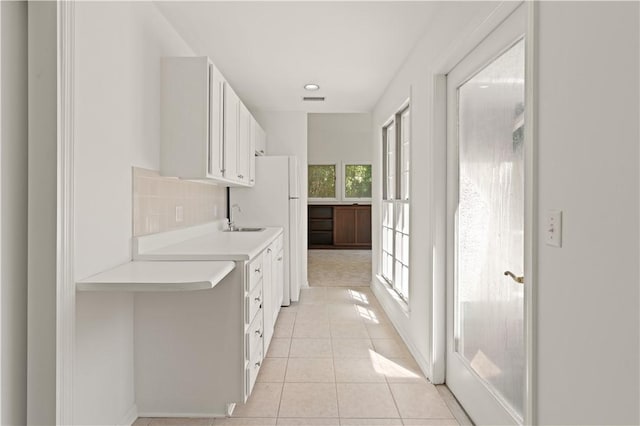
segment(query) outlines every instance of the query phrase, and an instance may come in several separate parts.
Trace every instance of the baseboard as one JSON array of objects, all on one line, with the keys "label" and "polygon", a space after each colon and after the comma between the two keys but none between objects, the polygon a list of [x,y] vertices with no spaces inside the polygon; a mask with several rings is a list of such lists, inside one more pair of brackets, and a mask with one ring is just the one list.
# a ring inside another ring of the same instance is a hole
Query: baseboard
[{"label": "baseboard", "polygon": [[177,413],[175,412],[142,412],[138,413],[138,417],[153,418],[217,418],[221,418],[228,417],[226,413],[224,412],[190,412],[186,413],[182,412]]},{"label": "baseboard", "polygon": [[391,304],[398,303],[393,300],[391,300],[387,289],[374,277],[370,285],[371,289],[383,308],[392,325],[398,333],[421,370],[424,375],[430,380],[430,372],[431,370],[430,363],[418,350],[411,339],[409,334],[403,326],[398,320],[395,315],[390,314],[394,311],[401,308],[394,306],[392,309]]},{"label": "baseboard", "polygon": [[129,409],[123,418],[123,419],[119,424],[119,425],[124,426],[130,426],[137,420],[138,416],[138,412],[137,405],[133,404]]}]

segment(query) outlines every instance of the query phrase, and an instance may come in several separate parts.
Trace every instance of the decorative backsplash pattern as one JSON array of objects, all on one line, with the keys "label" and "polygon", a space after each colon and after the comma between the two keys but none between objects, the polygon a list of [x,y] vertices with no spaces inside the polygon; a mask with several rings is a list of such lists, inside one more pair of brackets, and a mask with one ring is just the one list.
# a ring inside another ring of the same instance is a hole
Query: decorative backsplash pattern
[{"label": "decorative backsplash pattern", "polygon": [[133,185],[133,235],[137,236],[178,229],[226,218],[226,188],[211,184],[181,180],[177,178],[163,177],[156,171],[134,167],[132,179]]}]

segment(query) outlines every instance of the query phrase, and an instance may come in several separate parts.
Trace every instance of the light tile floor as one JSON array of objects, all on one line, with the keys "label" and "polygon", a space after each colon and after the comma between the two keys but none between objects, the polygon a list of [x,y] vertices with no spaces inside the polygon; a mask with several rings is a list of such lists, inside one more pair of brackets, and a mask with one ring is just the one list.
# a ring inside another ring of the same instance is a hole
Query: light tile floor
[{"label": "light tile floor", "polygon": [[262,366],[253,392],[247,403],[238,405],[230,419],[138,419],[135,426],[180,425],[320,425],[324,426],[335,425],[407,425],[420,426],[471,424],[446,388],[429,384],[368,287],[312,287],[303,290],[299,302],[281,310],[271,345]]}]

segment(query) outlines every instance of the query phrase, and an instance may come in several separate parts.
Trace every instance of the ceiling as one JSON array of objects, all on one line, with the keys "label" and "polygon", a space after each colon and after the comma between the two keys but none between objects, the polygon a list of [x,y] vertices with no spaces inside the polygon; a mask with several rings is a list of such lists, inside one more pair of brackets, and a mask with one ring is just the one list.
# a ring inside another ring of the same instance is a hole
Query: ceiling
[{"label": "ceiling", "polygon": [[[391,1],[383,2],[338,2],[328,1],[277,2],[157,1],[156,5],[198,55],[209,56],[250,109],[281,111],[334,112],[362,112],[371,111],[387,86],[441,7],[441,3],[416,1],[406,2]],[[325,96],[326,102],[301,102],[304,95]],[[302,88],[307,82],[320,84],[320,91],[308,92]]]}]

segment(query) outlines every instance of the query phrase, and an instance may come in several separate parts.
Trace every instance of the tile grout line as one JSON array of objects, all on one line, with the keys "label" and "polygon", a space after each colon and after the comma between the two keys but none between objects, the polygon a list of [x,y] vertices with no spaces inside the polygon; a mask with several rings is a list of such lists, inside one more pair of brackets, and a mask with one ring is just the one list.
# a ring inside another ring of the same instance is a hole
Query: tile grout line
[{"label": "tile grout line", "polygon": [[293,328],[295,328],[295,324],[297,319],[297,312],[292,312],[294,315],[293,326],[291,334],[292,334],[289,343],[289,349],[287,353],[287,356],[285,364],[285,370],[281,389],[281,393],[278,405],[278,408],[276,412],[276,424],[280,414],[280,411],[284,394],[284,386],[286,382],[286,374],[288,369],[288,365],[290,357],[291,348],[293,340]]}]

